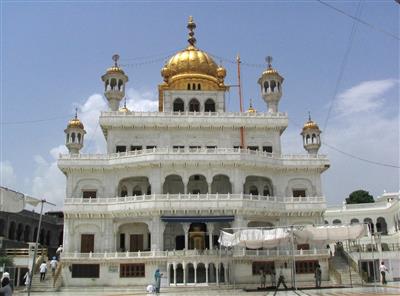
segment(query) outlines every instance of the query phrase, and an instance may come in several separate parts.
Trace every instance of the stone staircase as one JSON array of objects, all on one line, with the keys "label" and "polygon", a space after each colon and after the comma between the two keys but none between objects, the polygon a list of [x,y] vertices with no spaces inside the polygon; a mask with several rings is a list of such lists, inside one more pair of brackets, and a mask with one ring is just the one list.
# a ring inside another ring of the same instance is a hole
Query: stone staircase
[{"label": "stone staircase", "polygon": [[47,272],[46,275],[46,277],[44,281],[40,281],[40,273],[38,273],[34,274],[32,280],[31,291],[36,292],[45,292],[56,291],[55,287],[54,289],[53,286],[53,278],[51,274],[51,272]]},{"label": "stone staircase", "polygon": [[[340,254],[336,254],[336,255],[332,257],[330,261],[331,267],[335,272],[335,273],[340,275],[337,279],[336,277],[337,284],[348,286],[353,285],[362,285],[362,280],[360,276],[357,271],[352,268],[349,269],[349,266],[347,260],[343,258]],[[350,271],[351,273],[351,278],[350,275]]]}]

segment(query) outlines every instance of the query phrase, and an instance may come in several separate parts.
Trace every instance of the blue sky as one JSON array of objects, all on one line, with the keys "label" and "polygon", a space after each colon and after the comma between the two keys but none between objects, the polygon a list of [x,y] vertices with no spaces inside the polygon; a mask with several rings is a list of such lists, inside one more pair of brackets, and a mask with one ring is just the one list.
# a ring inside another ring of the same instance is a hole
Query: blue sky
[{"label": "blue sky", "polygon": [[[33,2],[3,1],[1,5],[1,75],[1,184],[26,193],[44,196],[59,203],[64,198],[63,177],[56,171],[55,158],[64,140],[64,129],[76,105],[82,110],[88,130],[85,152],[101,150],[102,142],[100,132],[96,127],[97,111],[105,106],[97,94],[102,94],[102,83],[100,77],[111,63],[112,54],[119,53],[129,78],[128,104],[136,108],[154,108],[153,101],[157,99],[157,86],[161,81],[160,70],[168,55],[186,46],[187,32],[186,25],[188,16],[192,14],[197,25],[196,36],[199,48],[223,58],[222,62],[228,71],[226,82],[236,84],[236,66],[230,62],[239,52],[244,63],[265,65],[265,57],[272,54],[274,67],[284,76],[284,95],[280,104],[280,111],[288,112],[291,122],[283,137],[284,151],[303,153],[299,124],[304,124],[308,110],[323,129],[354,21],[316,1],[214,2],[79,2],[73,1]],[[349,153],[378,162],[399,165],[399,40],[357,22],[353,41],[324,137],[327,143]],[[363,163],[323,146],[322,151],[330,156],[332,167],[323,176],[324,191],[329,203],[339,203],[354,189],[365,188],[376,196],[386,190],[399,191],[399,170]],[[394,0],[383,1],[342,1],[329,3],[354,16],[360,6],[360,18],[399,37],[399,6]],[[266,108],[256,83],[264,67],[242,65],[243,90],[246,108],[251,97],[257,110],[265,112]],[[237,93],[233,88],[227,97],[229,111],[238,110]],[[43,119],[47,121],[14,124],[23,121],[33,121]],[[151,58],[136,59],[145,55]]]}]

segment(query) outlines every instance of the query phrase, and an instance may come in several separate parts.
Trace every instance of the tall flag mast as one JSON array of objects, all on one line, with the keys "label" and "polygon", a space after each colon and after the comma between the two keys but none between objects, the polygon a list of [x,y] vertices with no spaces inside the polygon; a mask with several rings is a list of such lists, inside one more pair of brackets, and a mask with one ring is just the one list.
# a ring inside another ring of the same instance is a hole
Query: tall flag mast
[{"label": "tall flag mast", "polygon": [[[243,111],[243,107],[242,92],[241,88],[240,67],[240,62],[241,64],[239,53],[237,56],[237,65],[238,83],[238,87],[240,106],[240,113],[244,112]],[[245,149],[244,129],[244,127],[243,126],[241,127],[240,128],[240,145],[241,149]]]}]

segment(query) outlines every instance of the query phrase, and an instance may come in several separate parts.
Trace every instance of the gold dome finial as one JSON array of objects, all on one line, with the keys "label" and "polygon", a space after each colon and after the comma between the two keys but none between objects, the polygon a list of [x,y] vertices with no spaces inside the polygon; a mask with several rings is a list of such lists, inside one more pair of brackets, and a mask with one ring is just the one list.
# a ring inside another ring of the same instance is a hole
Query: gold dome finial
[{"label": "gold dome finial", "polygon": [[126,98],[125,96],[124,102],[124,106],[118,110],[121,112],[122,112],[126,113],[131,111],[126,107]]},{"label": "gold dome finial", "polygon": [[194,29],[196,28],[196,24],[194,23],[193,18],[192,16],[189,16],[189,20],[187,26],[187,27],[189,30],[189,36],[188,41],[191,46],[195,47],[196,39],[194,36]]},{"label": "gold dome finial", "polygon": [[118,65],[118,61],[120,57],[118,54],[114,54],[112,57],[112,59],[114,62],[115,67],[120,67]]},{"label": "gold dome finial", "polygon": [[309,117],[307,122],[305,123],[303,127],[303,131],[311,129],[318,130],[319,130],[319,127],[317,123],[311,119],[311,117],[310,110],[308,113]]},{"label": "gold dome finial", "polygon": [[114,60],[114,65],[111,67],[107,69],[107,73],[120,73],[125,74],[123,70],[122,69],[118,64],[118,63],[120,56],[118,54],[114,54],[112,57],[113,62]]},{"label": "gold dome finial", "polygon": [[272,60],[273,60],[272,56],[267,56],[266,59],[266,61],[268,65],[268,69],[272,69]]},{"label": "gold dome finial", "polygon": [[75,108],[75,114],[74,118],[69,121],[67,127],[68,128],[77,128],[84,129],[84,125],[82,123],[78,118],[77,116],[78,110],[78,108]]},{"label": "gold dome finial", "polygon": [[253,108],[253,103],[251,98],[250,100],[249,107],[247,111],[249,113],[256,113],[256,109]]}]

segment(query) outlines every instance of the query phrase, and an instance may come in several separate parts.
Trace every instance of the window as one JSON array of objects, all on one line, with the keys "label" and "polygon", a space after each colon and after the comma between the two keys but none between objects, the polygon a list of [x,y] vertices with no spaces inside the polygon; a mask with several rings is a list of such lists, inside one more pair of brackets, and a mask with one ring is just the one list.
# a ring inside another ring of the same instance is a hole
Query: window
[{"label": "window", "polygon": [[207,99],[205,103],[205,112],[215,112],[215,104],[213,100],[211,99]]},{"label": "window", "polygon": [[293,197],[305,197],[306,195],[306,191],[303,189],[294,189],[293,192]]},{"label": "window", "polygon": [[122,152],[126,152],[126,146],[116,146],[116,151],[117,153]]},{"label": "window", "polygon": [[82,194],[82,196],[84,199],[95,198],[97,197],[97,192],[94,190],[84,190]]},{"label": "window", "polygon": [[72,264],[72,278],[99,278],[99,264]]},{"label": "window", "polygon": [[199,112],[200,110],[200,104],[198,100],[196,99],[192,99],[189,103],[189,111],[192,112]]},{"label": "window", "polygon": [[183,151],[184,150],[184,146],[176,145],[174,146],[173,147],[173,151]]},{"label": "window", "polygon": [[194,194],[200,194],[200,190],[198,189],[194,189],[194,191],[193,189],[191,193]]},{"label": "window", "polygon": [[318,263],[318,261],[316,260],[310,260],[306,261],[296,261],[296,273],[300,274],[309,273],[314,273],[316,266]]},{"label": "window", "polygon": [[195,181],[199,181],[200,179],[200,175],[194,175],[194,179]]},{"label": "window", "polygon": [[145,149],[154,149],[158,147],[154,145],[150,145],[145,147],[147,148]]},{"label": "window", "polygon": [[297,244],[297,250],[301,250],[299,249],[305,250],[309,250],[310,248],[309,244]]},{"label": "window", "polygon": [[189,146],[189,150],[191,151],[195,151],[202,148],[200,147],[202,146]]},{"label": "window", "polygon": [[125,277],[145,277],[145,264],[141,263],[138,263],[134,264],[120,264],[120,277],[124,278]]},{"label": "window", "polygon": [[136,146],[132,145],[130,148],[131,152],[132,151],[142,150],[142,146]]},{"label": "window", "polygon": [[248,149],[252,151],[258,151],[259,149],[259,147],[257,146],[247,146],[247,150]]},{"label": "window", "polygon": [[263,146],[263,152],[272,153],[272,150],[273,152],[272,146]]},{"label": "window", "polygon": [[260,270],[262,270],[268,274],[272,271],[275,270],[275,266],[273,261],[262,261],[258,262],[253,262],[252,267],[252,274],[254,275],[258,275],[260,274]]},{"label": "window", "polygon": [[233,146],[233,147],[235,151],[240,149],[240,146]]},{"label": "window", "polygon": [[[182,99],[178,98],[173,102],[173,111],[176,112],[183,112],[184,110],[184,103]],[[188,86],[190,87],[189,84]]]},{"label": "window", "polygon": [[120,249],[123,253],[125,250],[125,233],[120,233]]},{"label": "window", "polygon": [[257,195],[259,194],[258,190],[256,186],[253,185],[250,187],[249,194],[253,195]]},{"label": "window", "polygon": [[212,150],[216,149],[218,147],[216,146],[206,146],[207,149]]},{"label": "window", "polygon": [[81,253],[87,253],[94,252],[94,234],[81,234]]}]

